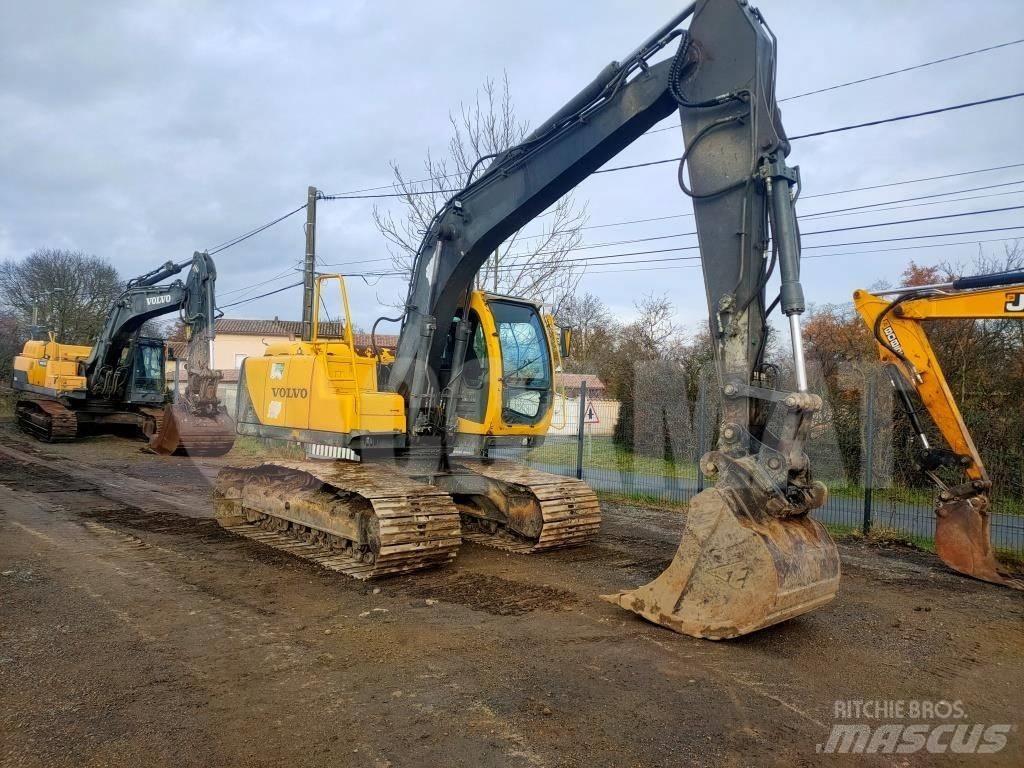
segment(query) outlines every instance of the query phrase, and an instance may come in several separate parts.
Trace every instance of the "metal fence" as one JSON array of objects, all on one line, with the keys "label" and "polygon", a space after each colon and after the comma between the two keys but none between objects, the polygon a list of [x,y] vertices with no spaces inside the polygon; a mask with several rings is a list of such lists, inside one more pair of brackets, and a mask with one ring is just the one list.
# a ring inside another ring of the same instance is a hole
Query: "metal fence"
[{"label": "metal fence", "polygon": [[[530,449],[504,449],[500,452],[544,471],[581,478],[597,491],[656,502],[686,503],[709,483],[698,470],[699,457],[713,447],[717,439],[717,386],[712,377],[703,377],[692,402],[651,403],[638,400],[632,407],[634,437],[631,449],[615,438],[615,428],[625,406],[617,401],[590,399],[584,385],[579,397],[563,399],[556,409],[553,425],[543,445]],[[894,460],[893,439],[889,386],[879,387],[876,371],[860,372],[857,396],[863,406],[860,421],[861,442],[858,465],[851,470],[827,424],[816,428],[807,448],[816,477],[830,487],[827,505],[813,513],[816,518],[838,530],[893,530],[918,543],[927,543],[935,538],[934,491],[922,483],[912,487],[903,481],[907,469]],[[992,508],[992,540],[995,547],[1018,557],[1024,556],[1024,516],[1020,499],[1011,499],[995,490]]]}]

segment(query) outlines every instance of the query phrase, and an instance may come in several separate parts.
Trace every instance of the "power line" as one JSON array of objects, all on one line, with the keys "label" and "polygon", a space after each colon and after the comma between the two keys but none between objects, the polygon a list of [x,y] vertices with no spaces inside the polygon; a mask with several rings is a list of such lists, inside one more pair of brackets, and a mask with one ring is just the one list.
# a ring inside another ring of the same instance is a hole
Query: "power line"
[{"label": "power line", "polygon": [[[959,189],[928,195],[910,197],[891,200],[859,206],[815,212],[801,215],[801,219],[817,218],[849,211],[872,208],[878,211],[897,210],[875,207],[897,203],[921,200],[995,188],[1024,183],[1023,179],[1017,181]],[[835,195],[857,191],[909,184],[946,178],[950,178],[1009,168],[1024,167],[1024,163],[1020,163],[987,168],[875,185],[802,196],[802,199]],[[640,219],[628,220],[603,224],[582,226],[578,229],[593,229],[680,218],[693,218],[693,213]],[[691,232],[647,238],[641,238],[597,244],[578,246],[575,250],[646,241],[697,233]],[[391,256],[371,259],[363,259],[335,262],[323,262],[321,266],[355,266],[365,264],[391,261]],[[939,201],[944,203],[991,197],[987,195]],[[518,238],[522,240],[550,236],[542,233],[535,235],[525,235]],[[508,254],[510,258],[543,254],[544,252],[531,254],[525,252],[516,254]],[[1020,194],[1023,190],[1004,194]],[[863,213],[874,212],[865,209]]]},{"label": "power line", "polygon": [[[923,217],[840,227],[823,230],[816,230],[802,233],[803,237],[815,235],[896,225],[965,217],[1024,209],[1024,205],[1020,205],[974,211],[960,212],[927,217]],[[697,235],[697,231],[687,232],[584,245],[566,249],[551,251],[540,251],[533,253],[523,252],[515,254],[509,254],[504,258],[513,259],[530,258],[549,255],[560,256],[566,253],[589,249],[648,242],[672,238]],[[509,263],[509,267],[528,266],[529,262],[522,261]],[[604,256],[579,257],[594,260],[604,258]],[[578,260],[576,259],[558,261],[558,263],[563,264]]]},{"label": "power line", "polygon": [[243,287],[217,293],[222,297],[228,295],[242,292],[271,283],[284,278],[293,273],[300,262],[296,259],[296,264],[275,276],[262,281],[244,286]]},{"label": "power line", "polygon": [[961,189],[944,192],[886,201],[881,202],[815,212],[801,215],[802,219],[821,217],[856,211],[869,212],[863,209],[886,210],[892,209],[880,207],[897,203],[912,202],[922,200],[932,200],[932,202],[922,203],[920,205],[942,204],[961,200],[982,198],[1008,194],[1017,194],[1019,191],[1014,191],[984,195],[968,198],[957,198],[949,200],[934,200],[934,198],[945,197],[952,195],[1022,184],[1024,179],[1014,181]]},{"label": "power line", "polygon": [[[811,259],[830,258],[842,256],[870,254],[925,249],[930,249],[987,243],[1002,242],[1008,242],[1010,238],[992,238],[988,239],[959,241],[947,243],[930,243],[925,245],[911,246],[904,246],[893,248],[871,249],[823,254],[813,254],[802,258]],[[698,268],[700,264],[685,264],[654,267],[641,267],[626,269],[596,269],[592,271],[587,271],[584,276],[630,272],[638,272]],[[682,260],[692,260],[699,259],[699,257],[682,257]],[[626,264],[631,262],[622,262]]]},{"label": "power line", "polygon": [[255,296],[250,297],[224,305],[218,305],[218,309],[225,309],[245,303],[277,294],[294,287],[302,286],[303,282],[299,281],[277,289]]},{"label": "power line", "polygon": [[[832,243],[820,245],[802,245],[801,251],[837,246],[872,244],[890,242],[898,242],[910,240],[1005,231],[1024,228],[1024,224],[1020,226],[988,228],[964,231],[885,238],[843,243]],[[658,249],[653,249],[595,256],[578,257],[557,262],[562,265],[588,264],[593,262],[626,257],[699,250],[700,245],[690,245]],[[543,262],[533,266],[528,263],[500,265],[499,269],[510,270],[518,268],[534,266],[538,267],[550,266],[552,262]],[[652,259],[643,261],[656,262],[660,259]],[[701,257],[697,256],[689,258],[697,259]],[[814,233],[804,233],[805,236]]]},{"label": "power line", "polygon": [[[779,99],[779,103],[839,89],[866,82],[880,79],[970,56],[1024,43],[1024,38],[984,47],[902,68],[833,85],[789,96]],[[346,196],[392,188],[393,184],[352,190],[332,196],[336,199],[351,199]],[[437,179],[462,178],[462,174],[445,174],[434,178],[411,181],[406,183],[415,184],[433,182]],[[649,131],[647,133],[655,133],[670,130],[679,130],[679,124]]]},{"label": "power line", "polygon": [[[802,251],[810,250],[861,245],[870,245],[986,233],[999,232],[1024,229],[1024,225],[1010,226],[907,236],[815,245],[804,245]],[[852,255],[860,253],[871,253],[888,251],[909,250],[970,244],[982,242],[995,242],[1004,241],[1008,238],[997,238],[988,240],[970,240],[951,243],[937,244],[932,243],[918,246],[904,246],[897,248],[855,251],[843,254],[804,255],[803,258],[822,258],[832,255]],[[702,257],[698,255],[689,256],[664,257],[652,259],[636,259],[591,265],[596,267],[646,265],[657,263],[688,261],[700,261]],[[622,253],[592,258],[622,258],[632,256],[699,250],[699,245]],[[380,277],[406,275],[403,271],[356,273],[348,276],[376,276]],[[498,266],[501,271],[511,271],[514,267]]]},{"label": "power line", "polygon": [[[804,196],[804,198],[829,196],[850,192],[889,187],[963,176],[1011,168],[1024,167],[1024,163],[1018,163],[933,176],[899,181],[822,193]],[[803,215],[804,219],[864,209],[887,210],[876,207],[889,204],[940,197],[967,192],[1001,187],[1014,184],[1024,183],[1024,180],[960,189],[942,193],[904,198],[842,209],[835,209]],[[579,250],[597,247],[609,247],[616,244],[620,245],[697,234],[694,232],[648,238],[642,238],[581,246],[572,250]],[[335,262],[322,262],[320,266],[352,266],[391,261],[389,257]],[[596,225],[580,228],[585,229],[599,228],[681,217],[692,217],[693,214],[681,214],[676,216],[654,217],[650,219],[630,220],[600,225]],[[236,293],[271,282],[276,279],[281,279],[289,273],[285,272],[274,278],[227,292]],[[513,258],[522,258],[523,256],[554,255],[559,252],[539,252],[535,254],[522,253],[509,256]],[[364,273],[373,276],[389,276],[393,274],[405,274],[401,272]],[[510,264],[508,268],[528,266],[527,263]],[[590,261],[601,257],[592,257],[574,261]],[[886,222],[869,226],[880,226],[899,222]],[[874,212],[871,210],[862,210],[862,213]],[[942,202],[956,202],[960,200],[939,201]],[[808,235],[815,234],[809,231]],[[651,253],[664,251],[652,251]],[[966,200],[971,198],[960,198]]]},{"label": "power line", "polygon": [[801,93],[779,99],[779,103],[831,91],[912,71],[986,52],[1024,43],[1024,38],[976,49],[961,53],[886,72],[841,83]]},{"label": "power line", "polygon": [[[791,141],[884,124],[1018,98],[1024,96],[1024,91],[1011,94],[914,113],[828,129],[790,137]],[[212,255],[238,244],[275,225],[304,209],[307,205],[303,205],[257,228],[206,251]],[[368,195],[353,195],[343,194],[321,195],[319,199],[330,200],[353,199],[374,199],[413,196],[425,194],[454,193],[462,190],[454,189],[451,190],[430,190]],[[615,172],[681,161],[681,156],[665,159],[595,170],[594,174]]]},{"label": "power line", "polygon": [[1001,96],[959,104],[877,120],[844,126],[788,137],[792,141],[852,130],[867,127],[890,123],[978,106],[1015,99],[1024,96],[1024,91]]},{"label": "power line", "polygon": [[[859,209],[946,196],[981,190],[997,188],[1024,183],[1023,178],[1022,180],[968,188],[962,188],[934,194],[897,199],[847,208],[801,214],[800,219],[814,218],[821,216]],[[628,220],[604,224],[581,226],[580,230],[620,226],[681,218],[693,218],[694,213],[686,213],[657,217]],[[859,191],[864,188],[858,188],[854,190],[842,190],[814,195],[802,195],[800,199],[805,199],[839,194],[851,191]],[[522,235],[517,239],[522,240],[534,239],[551,236],[547,233],[539,233],[532,235]],[[913,183],[917,181],[927,181],[944,176],[915,180],[911,180],[876,186],[889,186]],[[963,173],[978,173],[988,169]],[[964,199],[976,199],[988,196],[978,196],[978,198],[961,198]],[[949,177],[956,176],[965,174],[950,174]],[[882,207],[877,210],[887,210]]]},{"label": "power line", "polygon": [[[931,115],[1023,97],[1024,92],[1018,92],[988,99],[962,103],[920,112],[907,114],[855,124],[842,126],[788,137],[790,141],[847,131],[856,129],[901,121]],[[615,172],[671,163],[681,161],[681,156],[595,170],[594,174]],[[675,125],[660,130],[677,129],[681,126]]]},{"label": "power line", "polygon": [[306,203],[297,208],[281,216],[242,235],[238,236],[207,250],[208,255],[213,255],[236,245],[250,238],[283,221],[293,215],[306,208]]}]

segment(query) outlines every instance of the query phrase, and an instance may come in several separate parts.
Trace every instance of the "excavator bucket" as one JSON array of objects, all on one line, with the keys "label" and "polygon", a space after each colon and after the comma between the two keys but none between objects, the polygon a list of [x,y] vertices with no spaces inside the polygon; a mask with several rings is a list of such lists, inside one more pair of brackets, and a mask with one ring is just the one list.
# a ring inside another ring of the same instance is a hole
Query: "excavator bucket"
[{"label": "excavator bucket", "polygon": [[224,455],[232,448],[235,438],[235,431],[233,421],[224,411],[218,411],[216,416],[207,416],[190,413],[178,404],[169,404],[165,407],[159,428],[150,440],[149,447],[154,452],[165,455],[214,456]]},{"label": "excavator bucket", "polygon": [[805,613],[832,601],[839,587],[840,565],[836,546],[822,525],[805,514],[782,519],[757,511],[748,511],[735,489],[717,487],[701,491],[689,505],[686,526],[678,549],[667,569],[652,582],[636,589],[602,597],[647,619],[682,634],[715,640],[737,637]]},{"label": "excavator bucket", "polygon": [[994,555],[990,537],[991,521],[988,499],[982,495],[938,504],[935,537],[936,553],[949,567],[970,577],[1024,591],[1024,580],[1007,576],[999,571]]}]

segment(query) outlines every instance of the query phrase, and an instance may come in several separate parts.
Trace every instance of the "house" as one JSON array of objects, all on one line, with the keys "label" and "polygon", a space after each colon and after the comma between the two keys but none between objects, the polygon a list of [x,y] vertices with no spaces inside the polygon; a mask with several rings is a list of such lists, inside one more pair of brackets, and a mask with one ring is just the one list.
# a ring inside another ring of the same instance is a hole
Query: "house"
[{"label": "house", "polygon": [[589,399],[600,400],[607,399],[607,387],[599,377],[593,374],[579,374],[558,372],[556,376],[556,388],[563,392],[566,398],[579,399],[582,382],[585,382]]}]

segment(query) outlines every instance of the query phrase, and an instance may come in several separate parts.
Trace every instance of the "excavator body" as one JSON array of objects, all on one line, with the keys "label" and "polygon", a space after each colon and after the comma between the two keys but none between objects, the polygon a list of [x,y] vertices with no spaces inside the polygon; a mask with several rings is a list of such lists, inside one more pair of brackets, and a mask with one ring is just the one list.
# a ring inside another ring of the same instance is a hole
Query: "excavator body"
[{"label": "excavator body", "polygon": [[[619,62],[615,60],[520,143],[476,163],[462,185],[429,220],[413,262],[394,360],[358,360],[346,343],[326,344],[309,336],[287,348],[270,348],[262,362],[247,361],[238,431],[307,442],[310,455],[359,457],[361,469],[379,468],[380,453],[408,480],[445,491],[462,516],[463,532],[522,552],[584,541],[598,529],[597,501],[584,484],[492,460],[488,452],[503,441],[538,444],[547,428],[552,346],[534,312],[521,302],[471,291],[480,269],[502,244],[658,123],[677,113],[685,144],[678,184],[693,205],[723,406],[718,447],[702,459],[702,469],[716,484],[693,499],[681,545],[667,571],[650,585],[608,596],[611,601],[678,632],[716,639],[740,635],[817,608],[835,597],[841,571],[834,542],[809,513],[825,502],[825,486],[814,480],[804,446],[820,398],[809,392],[799,317],[806,309],[800,281],[800,244],[794,204],[801,188],[799,169],[786,163],[790,148],[775,99],[776,40],[759,12],[745,0],[698,0],[682,10]],[[278,469],[227,470],[217,492],[226,520],[259,526],[263,536],[294,532],[298,548],[323,542],[373,559],[374,536],[338,543],[311,517],[291,521],[278,497],[259,506],[257,475]],[[353,479],[353,487],[309,473],[310,492],[322,499],[349,499],[353,507],[332,507],[338,515],[359,515],[375,503],[378,476]],[[779,387],[778,367],[765,360],[769,313],[776,305],[785,316],[793,348],[791,392]],[[426,517],[421,538],[401,546],[428,546],[430,529],[446,530],[445,523]],[[316,308],[308,255],[304,324]],[[779,300],[766,302],[766,289],[778,267]],[[518,314],[503,336],[501,314]],[[416,498],[403,483],[399,507]],[[414,521],[406,515],[399,527],[410,531]],[[309,188],[309,205],[318,199],[315,188]]]},{"label": "excavator body", "polygon": [[[355,557],[365,567],[344,570],[365,579],[443,563],[460,531],[475,541],[520,553],[582,543],[597,531],[600,521],[597,497],[584,483],[486,456],[494,447],[539,445],[552,420],[556,355],[549,328],[536,303],[473,290],[458,322],[464,322],[468,338],[451,447],[439,454],[434,446],[418,451],[408,446],[404,397],[381,389],[377,377],[391,356],[355,348],[344,278],[324,274],[316,278],[314,306],[321,307],[324,288],[336,283],[344,310],[344,322],[324,323],[314,314],[311,339],[271,344],[262,357],[245,359],[239,382],[236,419],[238,433],[300,442],[310,458],[326,460],[324,467],[312,462],[302,468],[277,462],[221,472],[216,485],[220,520],[237,533],[263,536],[273,528],[276,545],[288,549],[294,542],[280,537],[290,532],[308,544],[319,542],[343,559]],[[365,533],[372,529],[389,530],[378,510],[380,489],[391,483],[416,522],[396,545]],[[285,500],[293,483],[303,481],[316,489],[301,518]],[[353,526],[348,513],[353,511],[367,522]]]},{"label": "excavator body", "polygon": [[[929,321],[948,319],[1024,319],[1024,271],[959,278],[943,284],[896,289],[875,294],[860,289],[854,293],[854,307],[875,338],[876,348],[919,442],[917,464],[937,486],[935,543],[937,555],[951,568],[967,576],[1017,589],[1024,589],[1024,580],[1003,574],[996,560],[991,539],[991,482],[982,459],[946,379],[925,327]],[[932,447],[907,390],[915,391],[948,448]],[[959,476],[957,482],[947,483],[939,474],[943,469]]]},{"label": "excavator body", "polygon": [[[177,264],[171,262],[132,280],[110,308],[102,330],[91,346],[60,344],[52,336],[48,342],[29,340],[13,362],[12,387],[20,393],[16,411],[20,429],[46,442],[69,442],[77,438],[85,424],[95,428],[127,427],[136,429],[158,452],[197,455],[223,455],[234,444],[234,426],[216,397],[217,374],[208,369],[212,333],[214,268],[207,254],[196,253],[191,260]],[[189,385],[183,397],[168,405],[165,376],[166,350],[164,340],[141,335],[142,326],[150,320],[180,309],[190,341]],[[191,265],[187,281],[161,282],[181,271],[187,265]]]}]

